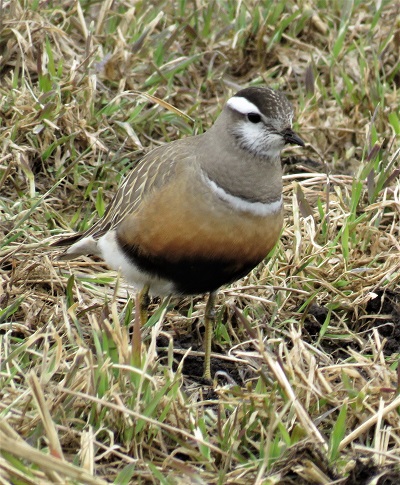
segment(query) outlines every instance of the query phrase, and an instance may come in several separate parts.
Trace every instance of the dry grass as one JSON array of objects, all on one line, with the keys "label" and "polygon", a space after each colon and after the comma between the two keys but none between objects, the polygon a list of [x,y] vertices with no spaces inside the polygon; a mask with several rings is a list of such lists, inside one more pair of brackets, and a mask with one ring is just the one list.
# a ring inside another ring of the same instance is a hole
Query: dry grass
[{"label": "dry grass", "polygon": [[[20,484],[89,483],[239,483],[344,483],[398,483],[400,469],[399,368],[400,280],[399,85],[400,12],[396,2],[302,2],[161,1],[151,6],[144,2],[21,2],[2,0],[0,15],[0,360],[0,483]],[[200,383],[202,297],[153,306],[154,316],[144,332],[142,349],[131,349],[130,339],[133,305],[128,286],[102,264],[89,258],[59,264],[46,243],[65,232],[84,229],[100,216],[120,181],[145,150],[160,144],[208,128],[233,90],[251,84],[265,84],[285,90],[297,108],[297,129],[308,143],[305,151],[295,150],[286,162],[285,186],[286,222],[282,238],[269,259],[245,279],[221,291],[213,357],[217,380],[213,390]]]}]

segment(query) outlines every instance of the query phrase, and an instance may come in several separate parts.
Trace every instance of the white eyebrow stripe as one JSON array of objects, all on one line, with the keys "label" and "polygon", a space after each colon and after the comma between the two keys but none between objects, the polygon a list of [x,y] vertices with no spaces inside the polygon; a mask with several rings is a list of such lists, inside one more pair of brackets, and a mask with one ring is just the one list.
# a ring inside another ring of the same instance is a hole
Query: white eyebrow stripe
[{"label": "white eyebrow stripe", "polygon": [[251,213],[256,216],[266,217],[266,216],[275,214],[281,210],[283,202],[282,196],[276,201],[266,203],[249,201],[237,196],[228,193],[220,186],[213,181],[203,172],[202,172],[204,180],[208,186],[209,186],[213,193],[226,202],[234,209],[238,211]]},{"label": "white eyebrow stripe", "polygon": [[261,113],[257,106],[244,97],[236,96],[232,96],[227,102],[227,106],[231,107],[230,108],[243,114],[255,113],[261,115]]}]

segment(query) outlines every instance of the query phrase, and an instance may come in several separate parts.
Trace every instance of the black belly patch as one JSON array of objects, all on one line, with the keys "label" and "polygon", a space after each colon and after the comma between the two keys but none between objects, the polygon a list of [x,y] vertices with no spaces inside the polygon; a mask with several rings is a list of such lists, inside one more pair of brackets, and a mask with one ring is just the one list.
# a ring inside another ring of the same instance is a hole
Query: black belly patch
[{"label": "black belly patch", "polygon": [[163,257],[144,254],[135,246],[121,244],[121,248],[125,255],[142,271],[151,275],[173,282],[176,290],[179,293],[188,295],[205,293],[217,290],[221,286],[232,282],[244,276],[256,266],[261,261],[244,262],[234,261],[226,259],[210,259],[188,256],[177,261],[172,261]]}]

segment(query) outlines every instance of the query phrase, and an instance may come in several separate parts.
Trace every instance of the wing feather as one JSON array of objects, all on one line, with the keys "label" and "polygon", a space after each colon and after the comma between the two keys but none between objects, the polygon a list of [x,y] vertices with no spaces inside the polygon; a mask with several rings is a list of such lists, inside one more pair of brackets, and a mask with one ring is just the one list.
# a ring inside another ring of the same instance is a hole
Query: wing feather
[{"label": "wing feather", "polygon": [[[134,215],[138,210],[143,199],[148,193],[161,187],[168,183],[174,175],[178,164],[184,159],[186,163],[190,163],[191,154],[193,146],[193,139],[198,137],[191,137],[189,138],[178,140],[167,145],[164,145],[153,150],[146,155],[139,162],[132,170],[119,188],[108,206],[102,218],[97,221],[93,226],[83,233],[74,235],[60,240],[53,244],[56,246],[64,246],[75,243],[84,238],[91,237],[96,240],[109,231],[115,228],[128,216]],[[187,140],[191,140],[188,145]]]}]

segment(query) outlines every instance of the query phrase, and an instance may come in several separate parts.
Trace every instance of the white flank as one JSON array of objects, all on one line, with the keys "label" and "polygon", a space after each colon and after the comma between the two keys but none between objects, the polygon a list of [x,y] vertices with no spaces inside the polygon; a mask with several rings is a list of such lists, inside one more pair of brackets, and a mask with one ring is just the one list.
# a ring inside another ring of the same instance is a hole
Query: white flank
[{"label": "white flank", "polygon": [[227,106],[231,107],[230,108],[243,114],[255,113],[261,115],[261,113],[257,107],[257,106],[252,103],[249,101],[244,97],[236,96],[232,96],[227,102]]},{"label": "white flank", "polygon": [[96,240],[90,236],[77,241],[77,242],[70,246],[66,252],[66,254],[77,255],[88,255],[86,254],[100,255]]},{"label": "white flank", "polygon": [[213,181],[203,172],[204,179],[215,195],[229,204],[234,209],[243,212],[250,213],[254,215],[263,217],[274,214],[281,210],[283,201],[282,195],[279,200],[270,203],[252,202],[228,193]]},{"label": "white flank", "polygon": [[110,268],[118,271],[119,270],[129,283],[139,289],[143,288],[144,285],[150,285],[150,293],[155,296],[166,296],[175,293],[173,283],[169,281],[152,276],[142,271],[134,264],[128,258],[121,249],[117,241],[115,230],[108,232],[98,240],[98,247],[101,252],[101,256]]}]

